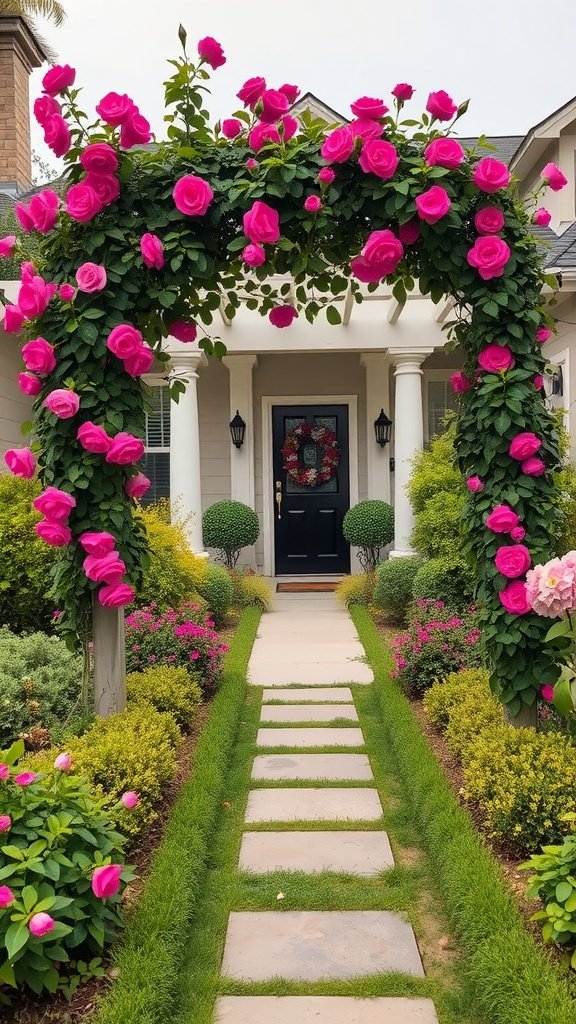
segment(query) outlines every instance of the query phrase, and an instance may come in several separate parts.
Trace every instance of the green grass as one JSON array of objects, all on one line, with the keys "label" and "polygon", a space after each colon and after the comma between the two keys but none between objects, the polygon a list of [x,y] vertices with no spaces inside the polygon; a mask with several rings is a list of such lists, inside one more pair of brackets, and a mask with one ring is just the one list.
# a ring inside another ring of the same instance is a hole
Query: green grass
[{"label": "green grass", "polygon": [[413,818],[430,861],[453,931],[464,954],[462,966],[467,983],[472,987],[486,1019],[491,1024],[575,1024],[576,1012],[567,983],[528,933],[512,896],[505,884],[495,861],[475,830],[470,818],[455,797],[403,694],[389,678],[390,656],[366,609],[354,607],[352,616],[375,674],[375,690],[381,709],[382,740],[393,751]]},{"label": "green grass", "polygon": [[202,899],[206,870],[212,856],[214,831],[226,796],[226,780],[246,696],[246,671],[261,612],[252,606],[244,611],[225,661],[222,686],[213,702],[208,720],[195,750],[192,775],[181,789],[162,842],[154,858],[149,876],[116,956],[116,963],[121,973],[96,1015],[95,1024],[157,1024],[171,1019],[172,1005],[188,937],[189,926]]}]

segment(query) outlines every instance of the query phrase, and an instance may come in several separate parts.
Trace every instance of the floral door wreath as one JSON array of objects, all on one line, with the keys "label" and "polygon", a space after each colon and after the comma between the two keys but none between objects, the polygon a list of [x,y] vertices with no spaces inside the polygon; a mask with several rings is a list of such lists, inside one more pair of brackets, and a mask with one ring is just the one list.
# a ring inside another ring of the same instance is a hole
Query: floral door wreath
[{"label": "floral door wreath", "polygon": [[[297,426],[287,433],[281,450],[284,462],[283,467],[290,479],[298,485],[313,487],[330,481],[336,474],[340,458],[340,449],[334,433],[325,427],[306,422]],[[322,451],[321,468],[302,466],[299,457],[299,453],[302,443],[309,440],[315,442]]]}]

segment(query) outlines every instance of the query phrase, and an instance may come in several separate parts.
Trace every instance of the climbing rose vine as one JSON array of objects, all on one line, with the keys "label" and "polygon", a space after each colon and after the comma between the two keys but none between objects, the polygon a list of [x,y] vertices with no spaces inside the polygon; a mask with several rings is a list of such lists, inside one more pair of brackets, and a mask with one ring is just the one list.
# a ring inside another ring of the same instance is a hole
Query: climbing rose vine
[{"label": "climbing rose vine", "polygon": [[[470,557],[477,567],[479,604],[496,688],[513,713],[531,702],[554,670],[543,647],[543,622],[529,609],[524,582],[526,569],[548,557],[555,510],[553,472],[558,464],[558,438],[540,393],[544,360],[540,347],[551,329],[541,292],[545,280],[531,224],[549,220],[537,188],[527,208],[518,200],[508,168],[483,148],[466,148],[453,137],[454,124],[466,109],[442,90],[429,93],[424,114],[404,119],[403,108],[414,92],[407,82],[392,88],[392,101],[363,96],[352,102],[350,123],[330,126],[304,112],[299,121],[289,111],[299,92],[293,84],[271,89],[262,77],[250,77],[238,91],[241,108],[212,128],[205,108],[206,80],[226,59],[220,44],[209,37],[199,42],[197,58],[188,56],[185,30],[179,29],[183,51],[165,88],[167,140],[155,140],[150,124],[131,97],[110,90],[89,114],[82,110],[73,68],[51,69],[34,109],[50,147],[65,159],[66,183],[63,196],[48,188],[16,209],[22,228],[42,234],[42,258],[38,265],[24,264],[18,301],[6,310],[5,327],[25,337],[20,388],[35,399],[32,450],[9,455],[9,468],[26,477],[37,467],[42,484],[40,536],[62,549],[54,583],[63,629],[75,634],[88,615],[92,594],[111,606],[130,603],[148,560],[143,527],[133,505],[148,483],[139,469],[148,389],[142,377],[152,366],[163,367],[175,400],[187,384],[171,374],[162,342],[170,334],[220,359],[226,347],[211,333],[217,311],[232,319],[241,303],[269,318],[272,329],[288,329],[299,316],[311,322],[322,312],[332,326],[341,323],[341,302],[348,288],[355,303],[386,280],[401,303],[416,284],[437,303],[446,295],[454,297],[454,318],[447,325],[449,341],[462,347],[466,365],[453,379],[461,400],[456,453],[469,486],[466,524]],[[554,190],[563,186],[563,174],[548,164],[541,180]],[[0,252],[12,253],[14,238],[0,242]]]}]

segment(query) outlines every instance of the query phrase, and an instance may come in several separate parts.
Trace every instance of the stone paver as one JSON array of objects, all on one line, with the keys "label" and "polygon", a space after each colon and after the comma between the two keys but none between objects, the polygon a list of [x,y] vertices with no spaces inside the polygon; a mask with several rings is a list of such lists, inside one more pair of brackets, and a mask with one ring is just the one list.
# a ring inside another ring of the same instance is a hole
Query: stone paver
[{"label": "stone paver", "polygon": [[223,976],[248,981],[263,981],[277,977],[289,980],[345,979],[385,972],[395,971],[421,978],[424,973],[414,934],[411,925],[395,914],[384,911],[267,911],[263,912],[234,912],[230,914],[222,967]]},{"label": "stone paver", "polygon": [[282,754],[259,755],[254,759],[252,774],[253,780],[310,780],[333,781],[345,780],[372,781],[373,776],[367,754],[303,754],[287,753]]},{"label": "stone paver", "polygon": [[361,876],[374,876],[394,866],[394,860],[387,834],[383,832],[357,831],[295,832],[247,832],[243,834],[239,865],[242,870],[256,874],[272,871],[301,871],[311,874],[323,871],[343,872]]},{"label": "stone paver", "polygon": [[250,685],[270,687],[277,686],[285,686],[295,683],[300,683],[304,686],[326,686],[332,683],[355,684],[368,684],[373,682],[373,673],[369,666],[360,661],[335,661],[322,663],[304,662],[292,662],[284,659],[290,657],[279,648],[277,663],[250,661],[249,680]]},{"label": "stone paver", "polygon": [[296,688],[264,689],[263,694],[263,702],[274,700],[290,703],[296,702],[343,703],[353,702],[352,691],[347,687],[332,687]]},{"label": "stone paver", "polygon": [[226,996],[218,998],[216,1006],[216,1024],[307,1024],[438,1024],[433,1002],[428,999],[417,999],[398,997],[382,997],[370,999],[330,996]]},{"label": "stone paver", "polygon": [[330,787],[326,788],[267,788],[251,791],[248,800],[245,819],[246,823],[304,821],[344,821],[348,820],[367,821],[377,821],[383,813],[377,789],[356,787],[344,788]]},{"label": "stone paver", "polygon": [[262,728],[258,730],[257,739],[257,747],[282,747],[299,748],[329,746],[355,747],[364,745],[364,739],[361,729],[352,727],[348,728],[330,727],[323,728],[319,727],[293,728]]},{"label": "stone paver", "polygon": [[[306,660],[312,664],[323,664],[327,662],[341,661],[346,664],[357,659],[363,659],[365,652],[359,642],[353,639],[327,640],[321,643],[315,638],[310,638],[304,642],[300,637],[294,637],[291,645],[290,660],[300,664]],[[278,639],[268,639],[261,644],[255,664],[275,664],[278,660]]]},{"label": "stone paver", "polygon": [[261,711],[261,722],[277,722],[281,723],[290,722],[329,722],[338,719],[346,719],[357,722],[358,716],[354,705],[323,705],[314,704],[310,705],[280,706],[275,705],[271,706],[263,705]]}]

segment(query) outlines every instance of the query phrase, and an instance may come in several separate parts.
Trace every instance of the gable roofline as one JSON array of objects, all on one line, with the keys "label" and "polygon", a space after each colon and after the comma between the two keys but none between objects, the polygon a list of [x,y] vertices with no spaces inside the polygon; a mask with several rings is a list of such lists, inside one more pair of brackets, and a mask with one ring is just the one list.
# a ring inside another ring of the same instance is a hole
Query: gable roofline
[{"label": "gable roofline", "polygon": [[[544,152],[551,140],[558,137],[563,127],[576,119],[576,97],[573,97],[566,102],[541,121],[529,129],[510,161],[510,167],[521,180],[533,164],[533,155],[536,150],[538,156]],[[532,150],[530,162],[526,159],[530,150]]]},{"label": "gable roofline", "polygon": [[307,109],[311,108],[323,113],[327,122],[337,121],[342,123],[346,123],[350,120],[330,106],[311,92],[307,91],[306,93],[297,99],[290,109],[290,111],[293,115],[297,116]]}]

